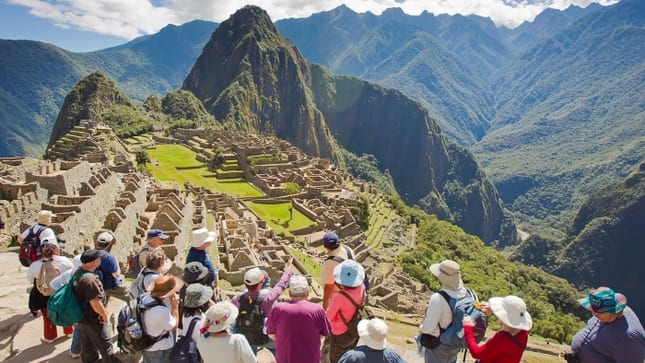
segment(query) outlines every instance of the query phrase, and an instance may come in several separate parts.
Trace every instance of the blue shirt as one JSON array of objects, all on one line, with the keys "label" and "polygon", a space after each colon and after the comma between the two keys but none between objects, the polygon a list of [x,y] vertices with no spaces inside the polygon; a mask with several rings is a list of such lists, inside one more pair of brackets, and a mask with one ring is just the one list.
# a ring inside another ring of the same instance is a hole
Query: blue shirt
[{"label": "blue shirt", "polygon": [[574,337],[571,344],[572,351],[579,357],[581,362],[588,363],[604,363],[608,362],[625,363],[642,363],[645,359],[645,332],[636,314],[627,306],[623,311],[623,316],[610,323],[602,323],[595,316],[588,320],[587,326],[577,333]]},{"label": "blue shirt", "polygon": [[204,284],[211,287],[213,282],[216,277],[216,272],[213,264],[211,259],[206,250],[199,250],[195,248],[191,247],[186,258],[186,263],[195,262],[199,262],[203,264],[209,271],[209,275],[208,275]]},{"label": "blue shirt", "polygon": [[338,363],[407,363],[397,353],[389,349],[377,350],[371,348],[365,345],[361,345],[344,353],[339,360]]},{"label": "blue shirt", "polygon": [[115,257],[109,253],[105,252],[101,259],[101,263],[99,267],[99,275],[102,282],[105,290],[115,289],[120,286],[118,285],[116,278],[112,275],[118,271],[118,263]]}]

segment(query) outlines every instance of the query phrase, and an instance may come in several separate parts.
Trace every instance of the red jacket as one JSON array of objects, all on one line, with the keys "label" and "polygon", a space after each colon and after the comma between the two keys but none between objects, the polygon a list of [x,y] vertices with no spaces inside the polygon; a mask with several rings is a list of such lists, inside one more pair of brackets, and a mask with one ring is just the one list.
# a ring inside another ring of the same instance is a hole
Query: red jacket
[{"label": "red jacket", "polygon": [[480,363],[519,363],[521,359],[523,352],[527,345],[528,337],[528,331],[523,330],[514,336],[505,331],[498,331],[494,336],[490,338],[482,345],[478,345],[475,340],[473,331],[474,327],[470,326],[464,326],[464,332],[465,340],[472,357],[480,360]]}]

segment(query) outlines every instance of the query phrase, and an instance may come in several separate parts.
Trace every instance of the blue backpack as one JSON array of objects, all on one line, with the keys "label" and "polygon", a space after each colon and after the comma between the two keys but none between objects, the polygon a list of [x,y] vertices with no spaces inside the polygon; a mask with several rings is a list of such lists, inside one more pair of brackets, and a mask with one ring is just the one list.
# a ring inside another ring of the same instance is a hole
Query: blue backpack
[{"label": "blue backpack", "polygon": [[474,330],[475,340],[479,342],[483,340],[487,327],[487,320],[485,315],[482,311],[475,307],[475,304],[478,300],[477,296],[471,289],[467,289],[467,295],[459,300],[451,297],[443,290],[439,291],[451,308],[453,315],[452,323],[441,333],[440,338],[442,344],[452,346],[457,346],[463,348],[467,347],[465,341],[462,320],[465,316],[470,316],[475,325]]}]

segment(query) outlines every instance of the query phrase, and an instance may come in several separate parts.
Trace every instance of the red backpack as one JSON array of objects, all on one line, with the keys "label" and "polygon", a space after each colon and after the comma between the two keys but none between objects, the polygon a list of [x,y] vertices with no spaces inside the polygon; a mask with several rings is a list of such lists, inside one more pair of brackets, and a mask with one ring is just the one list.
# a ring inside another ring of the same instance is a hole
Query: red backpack
[{"label": "red backpack", "polygon": [[30,266],[32,262],[37,261],[41,256],[41,246],[40,235],[47,227],[41,226],[37,233],[33,231],[33,226],[29,227],[29,232],[27,236],[22,242],[20,246],[18,257],[21,264],[26,267]]}]

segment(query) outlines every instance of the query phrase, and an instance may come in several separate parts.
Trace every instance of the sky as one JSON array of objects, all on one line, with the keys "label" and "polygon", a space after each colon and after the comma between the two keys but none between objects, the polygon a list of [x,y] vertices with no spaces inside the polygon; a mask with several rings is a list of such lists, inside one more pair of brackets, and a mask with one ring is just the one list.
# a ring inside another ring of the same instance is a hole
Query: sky
[{"label": "sky", "polygon": [[[155,33],[168,24],[180,25],[197,19],[222,22],[242,6],[243,2],[227,0],[0,0],[0,39],[21,39],[42,41],[53,44],[69,51],[82,52],[97,50],[122,44],[137,37]],[[288,18],[304,18],[316,13],[333,9],[343,4],[359,13],[369,12],[378,15],[388,8],[398,7],[410,15],[418,15],[424,11],[436,14],[461,15],[477,15],[490,18],[497,26],[516,27],[527,21],[531,21],[546,8],[565,9],[571,5],[585,7],[592,3],[607,5],[615,4],[618,0],[257,0],[246,4],[257,5],[267,11],[273,21]]]}]

